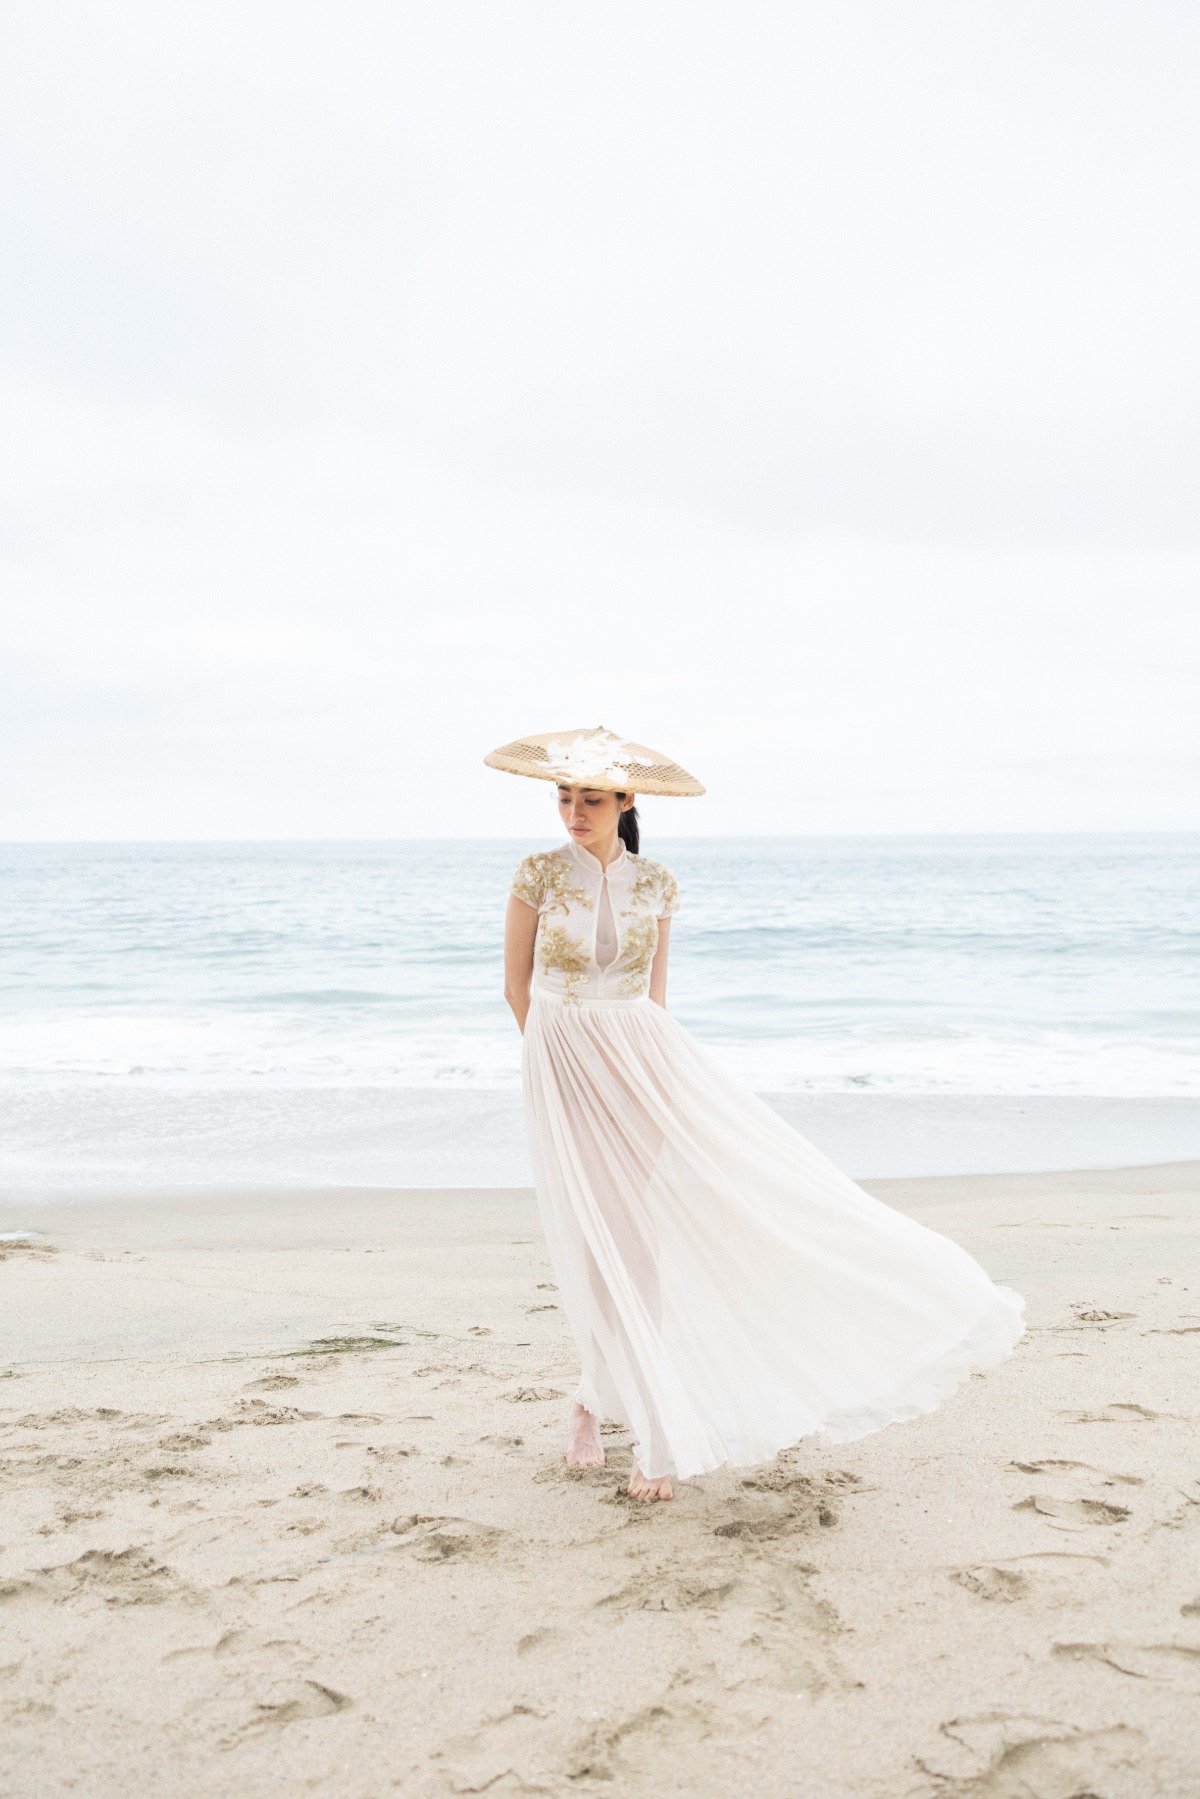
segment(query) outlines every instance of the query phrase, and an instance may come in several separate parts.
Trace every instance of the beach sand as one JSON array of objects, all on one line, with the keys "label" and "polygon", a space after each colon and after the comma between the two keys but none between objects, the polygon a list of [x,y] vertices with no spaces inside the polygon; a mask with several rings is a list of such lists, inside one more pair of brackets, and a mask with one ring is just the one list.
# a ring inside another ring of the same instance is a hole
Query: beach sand
[{"label": "beach sand", "polygon": [[929,1417],[831,1451],[803,1443],[771,1465],[687,1482],[671,1505],[639,1507],[624,1496],[629,1437],[610,1429],[605,1470],[567,1472],[561,1446],[576,1365],[528,1192],[204,1192],[3,1205],[0,1230],[45,1234],[0,1245],[0,1790],[12,1795],[220,1794],[683,1793],[687,1794],[1153,1796],[1200,1791],[1200,1382],[1200,1163],[1078,1173],[871,1181],[870,1190],[953,1236],[1028,1300],[1030,1329],[1015,1356]]}]

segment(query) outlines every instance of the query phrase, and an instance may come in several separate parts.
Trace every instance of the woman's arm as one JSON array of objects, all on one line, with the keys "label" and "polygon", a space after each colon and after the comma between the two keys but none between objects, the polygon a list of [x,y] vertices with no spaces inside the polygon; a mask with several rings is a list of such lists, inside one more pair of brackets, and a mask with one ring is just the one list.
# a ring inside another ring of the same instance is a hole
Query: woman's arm
[{"label": "woman's arm", "polygon": [[534,948],[539,916],[536,908],[510,894],[506,910],[504,944],[504,996],[511,1008],[523,1035],[530,1002],[530,992],[534,961]]},{"label": "woman's arm", "polygon": [[670,917],[665,916],[658,919],[658,945],[651,965],[650,978],[650,998],[665,1009],[670,927]]}]

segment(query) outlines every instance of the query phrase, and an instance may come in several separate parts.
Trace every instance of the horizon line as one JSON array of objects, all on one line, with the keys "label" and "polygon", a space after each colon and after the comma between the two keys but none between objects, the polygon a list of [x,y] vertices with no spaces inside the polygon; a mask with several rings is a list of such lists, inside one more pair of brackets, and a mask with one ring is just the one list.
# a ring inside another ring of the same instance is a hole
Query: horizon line
[{"label": "horizon line", "polygon": [[[1200,837],[1200,825],[1177,827],[1117,827],[1113,828],[1015,827],[954,830],[764,832],[653,833],[655,842],[764,842],[975,839],[982,838],[1129,838]],[[52,837],[0,838],[0,848],[66,847],[331,845],[350,844],[451,843],[470,844],[524,842],[528,836],[549,834],[518,832],[487,834],[429,834],[394,836],[338,836]]]}]

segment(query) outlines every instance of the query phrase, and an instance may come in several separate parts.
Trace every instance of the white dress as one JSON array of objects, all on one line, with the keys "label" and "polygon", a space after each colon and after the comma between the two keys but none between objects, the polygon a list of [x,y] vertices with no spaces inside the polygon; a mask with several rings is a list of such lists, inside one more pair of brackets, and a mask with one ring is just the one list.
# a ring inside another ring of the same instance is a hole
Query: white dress
[{"label": "white dress", "polygon": [[719,1467],[760,1465],[808,1434],[840,1443],[933,1409],[971,1373],[1002,1361],[1024,1331],[1022,1297],[993,1281],[962,1247],[868,1194],[720,1064],[669,1012],[648,997],[659,920],[678,910],[678,884],[662,863],[622,850],[608,867],[571,839],[559,848],[527,855],[514,873],[510,891],[538,912],[532,996],[521,1049],[525,1118],[541,1223],[583,1372],[575,1397],[592,1412],[630,1427],[637,1462],[646,1476],[688,1478]]}]

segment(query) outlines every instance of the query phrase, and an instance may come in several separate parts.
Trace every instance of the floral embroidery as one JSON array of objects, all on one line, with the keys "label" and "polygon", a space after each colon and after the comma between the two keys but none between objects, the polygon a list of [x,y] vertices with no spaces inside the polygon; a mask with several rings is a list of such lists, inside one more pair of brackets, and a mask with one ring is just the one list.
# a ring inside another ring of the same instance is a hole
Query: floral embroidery
[{"label": "floral embroidery", "polygon": [[642,863],[639,858],[639,865],[628,890],[628,905],[623,909],[628,915],[641,911],[643,903],[649,900],[657,893],[658,880],[655,865],[651,863]]},{"label": "floral embroidery", "polygon": [[539,909],[544,905],[547,912],[561,911],[565,915],[573,903],[591,910],[593,898],[572,877],[572,869],[562,856],[554,851],[531,853],[522,860],[514,874],[511,890],[518,898]]},{"label": "floral embroidery", "polygon": [[660,943],[659,918],[674,914],[679,892],[675,878],[661,862],[626,851],[610,868],[610,892],[618,938],[617,956],[601,971],[594,957],[595,916],[603,885],[597,869],[568,847],[532,853],[522,859],[512,878],[511,892],[540,913],[534,951],[538,983],[561,999],[584,1005],[592,995],[643,998],[649,991],[649,972]]},{"label": "floral embroidery", "polygon": [[588,946],[560,924],[548,925],[544,923],[539,928],[537,942],[538,957],[542,971],[558,970],[564,977],[564,999],[577,999],[577,988],[590,972],[591,960]]},{"label": "floral embroidery", "polygon": [[536,910],[540,906],[544,891],[544,880],[540,872],[534,865],[534,856],[526,856],[518,866],[513,876],[510,890],[513,895]]},{"label": "floral embroidery", "polygon": [[621,985],[621,992],[635,994],[644,990],[646,983],[645,979],[658,945],[658,925],[655,916],[643,916],[634,921],[626,931],[622,955],[624,975]]},{"label": "floral embroidery", "polygon": [[677,883],[673,875],[662,865],[650,859],[638,858],[639,867],[629,890],[629,904],[625,909],[626,913],[635,913],[642,909],[643,903],[654,907],[657,915],[670,915],[676,908],[678,897]]}]

